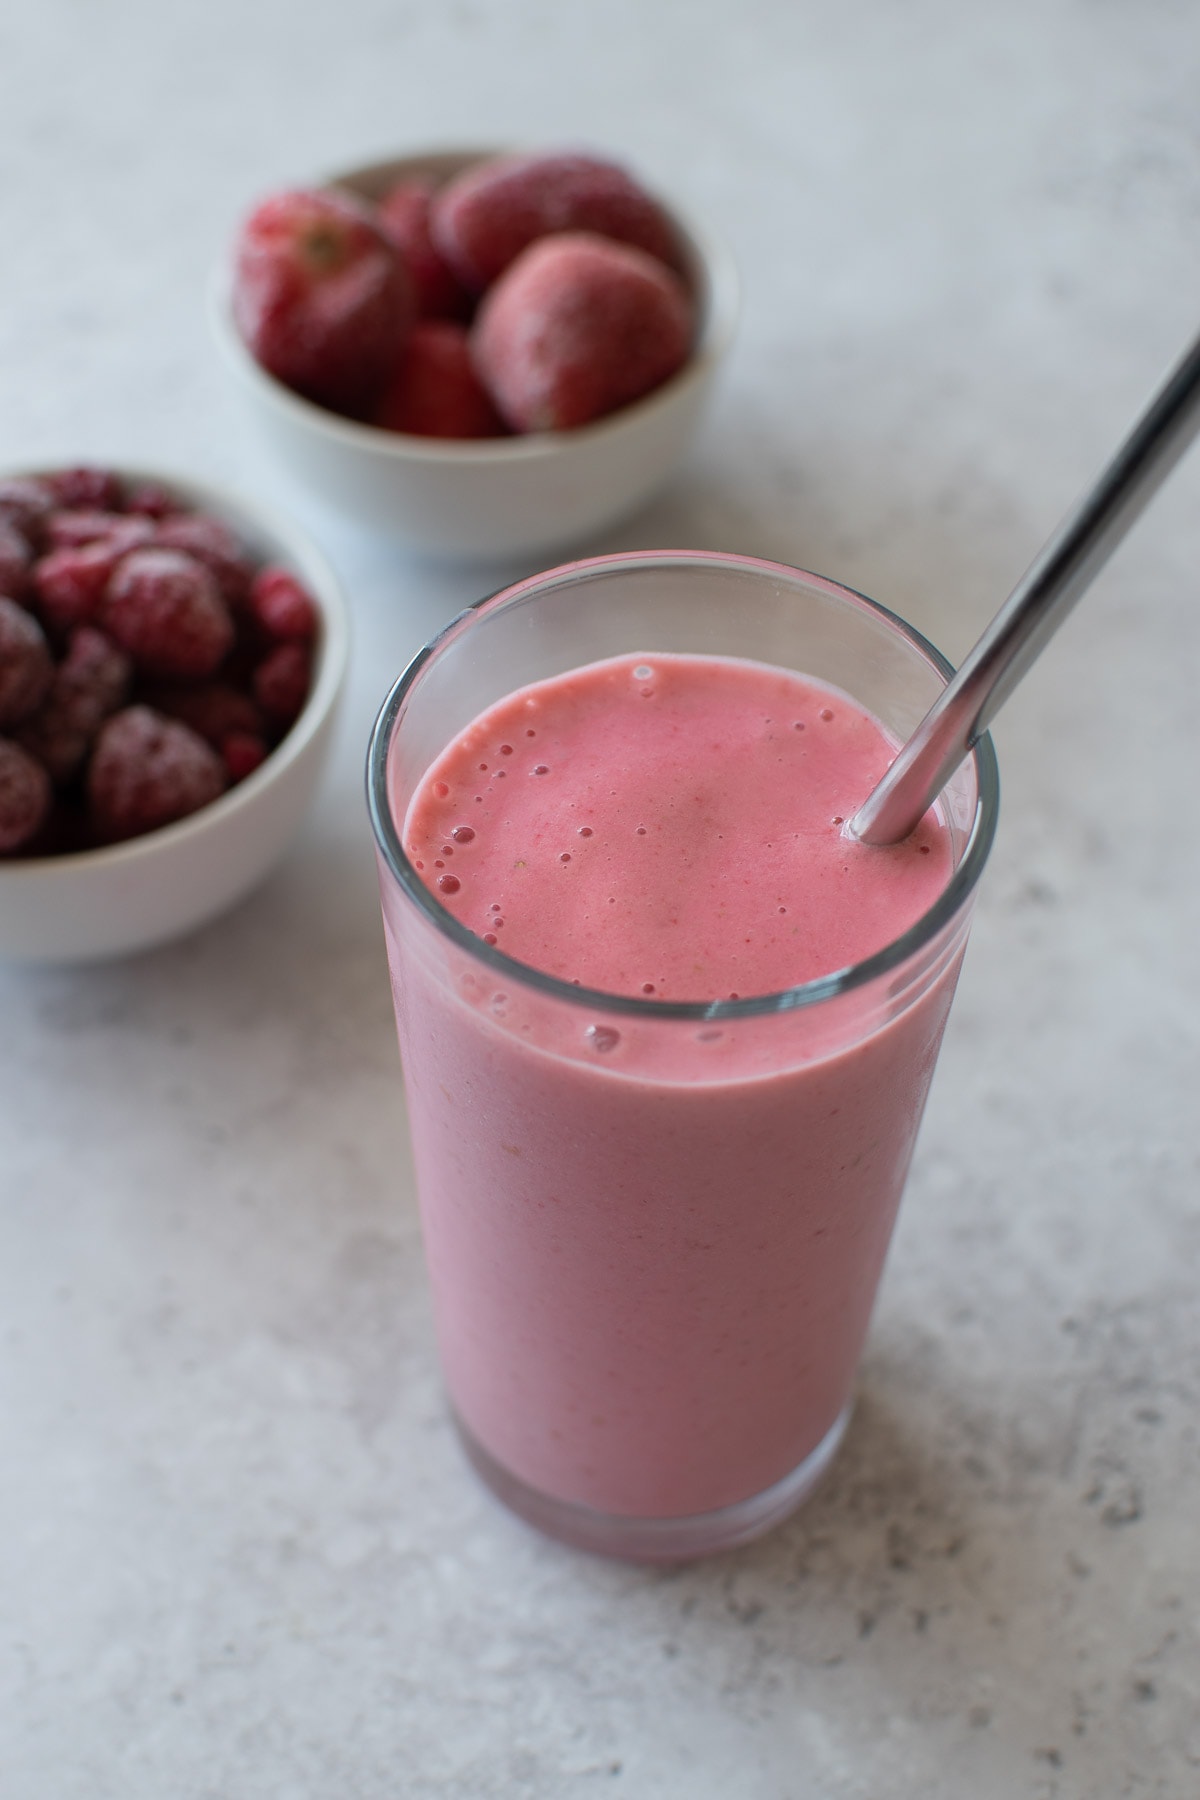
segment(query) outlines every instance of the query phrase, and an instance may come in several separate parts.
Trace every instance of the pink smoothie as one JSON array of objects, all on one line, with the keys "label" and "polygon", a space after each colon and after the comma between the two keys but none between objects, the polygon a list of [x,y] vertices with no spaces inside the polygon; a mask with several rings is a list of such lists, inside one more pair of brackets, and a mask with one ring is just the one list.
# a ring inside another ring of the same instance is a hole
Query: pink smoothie
[{"label": "pink smoothie", "polygon": [[881,851],[847,840],[841,826],[896,751],[883,729],[841,692],[759,664],[655,654],[596,664],[510,695],[468,727],[426,773],[404,819],[403,847],[427,886],[474,935],[563,982],[646,1000],[634,1017],[506,980],[437,935],[423,918],[387,915],[412,1131],[442,1354],[452,1400],[465,1426],[502,1467],[541,1492],[608,1512],[651,1518],[712,1512],[777,1484],[825,1439],[846,1407],[961,956],[961,935],[934,942],[901,1001],[893,973],[816,1006],[710,1022],[663,1018],[655,1003],[769,995],[846,967],[885,947],[929,910],[952,874],[950,839],[932,812],[906,844]]}]

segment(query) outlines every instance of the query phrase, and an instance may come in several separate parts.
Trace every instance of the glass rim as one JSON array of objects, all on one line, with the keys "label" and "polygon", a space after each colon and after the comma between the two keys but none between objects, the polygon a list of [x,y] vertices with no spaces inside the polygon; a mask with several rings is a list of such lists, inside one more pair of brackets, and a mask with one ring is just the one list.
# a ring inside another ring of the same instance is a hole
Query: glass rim
[{"label": "glass rim", "polygon": [[489,594],[460,611],[416,652],[386,696],[371,732],[366,765],[367,807],[376,843],[390,873],[439,933],[503,980],[517,981],[541,994],[591,1010],[648,1020],[715,1021],[729,1022],[812,1006],[864,985],[896,969],[927,944],[957,915],[977,885],[995,836],[999,802],[999,768],[989,732],[981,735],[968,753],[976,770],[976,804],[964,850],[949,882],[932,905],[903,934],[866,958],[833,972],[773,993],[710,1001],[677,1001],[613,993],[564,981],[487,944],[460,921],[432,894],[407,856],[387,799],[387,766],[394,728],[405,700],[426,665],[477,618],[514,603],[536,591],[608,569],[700,565],[754,572],[820,588],[880,617],[947,682],[955,672],[952,664],[921,632],[886,607],[846,585],[795,566],[742,554],[697,550],[623,551],[572,561],[521,579]]}]

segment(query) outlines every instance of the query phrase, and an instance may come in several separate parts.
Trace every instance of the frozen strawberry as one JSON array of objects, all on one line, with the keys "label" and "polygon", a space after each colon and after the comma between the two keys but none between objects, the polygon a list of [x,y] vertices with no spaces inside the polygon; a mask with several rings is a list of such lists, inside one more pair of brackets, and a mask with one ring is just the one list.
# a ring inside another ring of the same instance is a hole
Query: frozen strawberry
[{"label": "frozen strawberry", "polygon": [[43,526],[56,504],[53,493],[45,480],[35,477],[10,477],[0,481],[0,518],[15,526],[35,548],[40,546]]},{"label": "frozen strawberry", "polygon": [[474,296],[462,285],[433,242],[430,232],[430,211],[437,184],[426,178],[408,178],[395,183],[377,204],[380,227],[398,249],[413,283],[418,318],[442,318],[466,322],[474,309]]},{"label": "frozen strawberry", "polygon": [[145,700],[157,710],[186,724],[213,747],[219,749],[226,738],[235,733],[262,735],[265,723],[262,712],[251,695],[226,681],[218,679],[199,682],[161,682],[147,686],[141,691]]},{"label": "frozen strawberry", "polygon": [[524,155],[491,159],[466,170],[439,191],[432,204],[430,229],[435,245],[466,286],[479,293],[489,286],[530,243],[550,233],[588,231],[638,248],[677,269],[681,266],[677,235],[663,208],[620,166],[590,156],[569,153]]},{"label": "frozen strawberry", "polygon": [[28,537],[16,524],[0,515],[0,594],[15,599],[23,598],[30,588],[33,553]]},{"label": "frozen strawberry", "polygon": [[532,244],[486,295],[472,334],[472,349],[477,369],[509,424],[521,432],[581,426],[641,397],[671,376],[688,359],[692,330],[692,308],[684,286],[662,263],[642,251],[586,233],[563,233]]},{"label": "frozen strawberry", "polygon": [[234,625],[211,570],[182,551],[154,547],[132,550],[118,565],[101,599],[96,621],[131,655],[137,668],[150,675],[203,677],[214,672],[234,642]]},{"label": "frozen strawberry", "polygon": [[95,617],[102,597],[121,559],[130,551],[149,542],[154,529],[143,519],[118,518],[108,534],[79,545],[66,545],[50,551],[34,565],[33,578],[40,613],[51,629],[60,634]]},{"label": "frozen strawberry", "polygon": [[269,746],[262,736],[247,732],[232,732],[221,742],[220,751],[230,783],[234,784],[244,779],[263,763],[269,753]]},{"label": "frozen strawberry", "polygon": [[265,199],[244,224],[237,245],[233,308],[237,326],[257,361],[283,383],[321,405],[349,413],[361,411],[387,375],[415,313],[411,282],[394,246],[378,227],[367,204],[341,192],[291,191]]},{"label": "frozen strawberry", "polygon": [[253,679],[254,696],[269,721],[277,728],[290,726],[302,709],[311,686],[311,656],[306,646],[285,642],[269,652],[257,666]]},{"label": "frozen strawberry", "polygon": [[228,783],[220,757],[190,728],[141,705],[128,707],[112,716],[101,729],[87,770],[86,787],[89,815],[98,838],[111,842],[141,835],[191,814],[218,798]]},{"label": "frozen strawberry", "polygon": [[180,503],[161,484],[154,482],[142,482],[133,486],[127,497],[126,507],[129,514],[139,514],[159,521],[181,511]]},{"label": "frozen strawberry", "polygon": [[132,665],[129,656],[102,633],[84,625],[71,634],[63,660],[56,669],[44,702],[16,733],[19,742],[42,762],[57,785],[68,783],[81,766],[105,718],[120,708],[130,688]]},{"label": "frozen strawberry", "polygon": [[220,520],[204,513],[177,513],[163,520],[154,531],[155,545],[185,552],[206,566],[214,576],[227,605],[236,608],[243,602],[254,570],[234,532]]},{"label": "frozen strawberry", "polygon": [[107,470],[91,466],[80,466],[58,471],[45,478],[58,507],[74,509],[92,508],[115,512],[123,510],[122,485],[119,476]]},{"label": "frozen strawberry", "polygon": [[[108,536],[122,529],[128,530],[131,522],[124,514],[93,508],[66,508],[55,511],[46,522],[45,540],[48,548],[78,547]],[[148,541],[151,531],[149,522],[133,528],[141,533],[141,541]]]},{"label": "frozen strawberry", "polygon": [[388,430],[449,439],[475,439],[504,435],[506,428],[474,367],[466,328],[448,321],[429,320],[413,326],[393,378],[385,392],[373,422]]},{"label": "frozen strawberry", "polygon": [[29,843],[42,827],[50,811],[52,792],[49,777],[44,769],[29,753],[7,738],[0,737],[0,854],[9,853]]},{"label": "frozen strawberry", "polygon": [[278,565],[267,565],[255,577],[250,587],[249,606],[251,615],[262,632],[270,640],[310,643],[316,634],[317,614],[315,603],[305,587],[291,571]]},{"label": "frozen strawberry", "polygon": [[11,599],[0,596],[0,729],[7,729],[33,714],[44,700],[53,679],[54,665],[46,638],[36,619]]}]

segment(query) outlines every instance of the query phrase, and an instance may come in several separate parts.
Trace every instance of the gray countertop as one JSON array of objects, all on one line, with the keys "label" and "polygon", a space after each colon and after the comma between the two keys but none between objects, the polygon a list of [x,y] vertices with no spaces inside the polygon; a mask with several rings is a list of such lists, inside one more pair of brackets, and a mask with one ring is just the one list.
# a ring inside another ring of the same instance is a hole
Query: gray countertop
[{"label": "gray countertop", "polygon": [[92,459],[161,464],[283,500],[325,546],[353,600],[355,661],[333,763],[301,842],[276,874],[236,912],[174,947],[100,968],[0,970],[0,1788],[5,1800],[285,1800],[617,1796],[702,1800],[1193,1796],[1200,1791],[1200,985],[1197,674],[1200,663],[1200,458],[1185,463],[998,721],[1003,820],[868,1350],[850,1436],[824,1489],[789,1525],[745,1551],[667,1573],[606,1564],[543,1542],[497,1507],[468,1474],[447,1424],[435,1365],[360,770],[368,725],[391,677],[431,628],[517,570],[426,566],[310,511],[241,449],[203,319],[204,280],[249,201],[275,186],[427,142],[584,142],[616,150],[730,240],[746,285],[741,337],[701,443],[661,500],[587,549],[683,544],[772,555],[841,578],[905,614],[959,658],[1196,327],[1200,289],[1200,24],[1184,0],[1013,0],[1007,7],[768,0],[453,0],[162,7],[49,1],[0,16],[0,464]]}]

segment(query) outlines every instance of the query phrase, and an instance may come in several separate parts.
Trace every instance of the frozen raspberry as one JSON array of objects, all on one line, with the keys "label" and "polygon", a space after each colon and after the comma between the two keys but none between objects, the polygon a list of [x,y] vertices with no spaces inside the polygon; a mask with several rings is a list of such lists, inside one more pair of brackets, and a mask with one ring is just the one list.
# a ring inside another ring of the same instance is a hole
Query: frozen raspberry
[{"label": "frozen raspberry", "polygon": [[143,482],[134,486],[127,495],[126,509],[131,514],[137,514],[157,520],[161,520],[181,511],[180,504],[168,490],[156,482]]},{"label": "frozen raspberry", "polygon": [[261,736],[247,732],[232,732],[221,742],[220,751],[231,785],[240,782],[261,765],[269,753],[269,746]]},{"label": "frozen raspberry", "polygon": [[126,708],[109,719],[100,731],[88,769],[86,784],[89,812],[96,834],[106,842],[142,835],[191,814],[216,799],[227,786],[224,767],[217,753],[184,724],[140,705]]},{"label": "frozen raspberry", "polygon": [[293,191],[267,198],[243,225],[237,248],[233,308],[238,328],[257,361],[283,383],[321,405],[349,413],[362,411],[387,375],[415,313],[411,282],[394,246],[376,224],[368,205],[344,193]]},{"label": "frozen raspberry", "polygon": [[250,613],[263,633],[269,640],[311,642],[316,635],[317,613],[314,601],[297,577],[281,566],[268,565],[259,572],[252,582],[250,592]]},{"label": "frozen raspberry", "polygon": [[20,848],[35,837],[49,814],[52,796],[50,780],[45,770],[29,753],[8,739],[0,737],[0,853],[7,853]]},{"label": "frozen raspberry", "polygon": [[129,657],[101,632],[84,625],[72,633],[63,659],[57,668],[42,706],[17,730],[18,741],[46,767],[55,783],[61,786],[71,780],[81,766],[105,718],[118,709],[128,693],[133,669]]},{"label": "frozen raspberry", "polygon": [[11,477],[0,481],[0,518],[15,526],[35,548],[40,544],[44,524],[57,503],[46,481],[36,477]]},{"label": "frozen raspberry", "polygon": [[54,672],[53,662],[45,636],[36,619],[10,599],[0,596],[0,729],[6,729],[35,713],[49,690]]},{"label": "frozen raspberry", "polygon": [[63,633],[94,618],[102,597],[121,559],[131,550],[147,544],[153,530],[146,521],[132,518],[119,518],[107,535],[76,546],[66,545],[43,556],[34,566],[34,584],[42,617],[54,632]]},{"label": "frozen raspberry", "polygon": [[465,328],[452,322],[432,320],[417,324],[410,333],[392,381],[385,390],[374,423],[388,430],[442,438],[475,439],[504,435],[506,428],[475,369]]},{"label": "frozen raspberry", "polygon": [[97,509],[113,512],[123,511],[122,483],[117,475],[100,467],[80,466],[55,472],[45,478],[58,507],[73,509]]},{"label": "frozen raspberry", "polygon": [[157,683],[144,690],[144,699],[157,710],[186,724],[217,750],[229,735],[239,733],[257,736],[263,734],[265,723],[261,710],[250,695],[224,680],[212,680],[196,683]]},{"label": "frozen raspberry", "polygon": [[378,203],[379,224],[401,255],[413,283],[418,318],[442,318],[466,322],[474,309],[474,297],[460,282],[434,244],[430,234],[430,210],[437,184],[425,178],[408,178],[393,185]]},{"label": "frozen raspberry", "polygon": [[236,608],[243,602],[252,576],[252,567],[236,534],[220,520],[203,513],[178,513],[165,519],[154,531],[154,543],[162,547],[182,551],[205,565],[215,577],[223,597],[230,606]]},{"label": "frozen raspberry", "polygon": [[102,597],[97,622],[131,655],[137,668],[151,675],[201,677],[213,673],[234,643],[234,626],[213,574],[202,564],[179,550],[154,547],[134,550],[120,561]]},{"label": "frozen raspberry", "polygon": [[21,598],[29,591],[33,554],[28,537],[17,525],[0,514],[0,594],[15,599]]},{"label": "frozen raspberry", "polygon": [[306,646],[285,642],[269,652],[254,671],[253,688],[255,698],[270,722],[278,728],[289,726],[302,711],[311,683],[311,656]]},{"label": "frozen raspberry", "polygon": [[567,428],[587,423],[637,399],[663,382],[687,361],[692,333],[691,305],[682,284],[659,261],[633,248],[583,232],[548,237],[530,246],[486,295],[471,338],[476,366],[507,422],[520,432]]},{"label": "frozen raspberry", "polygon": [[431,231],[434,243],[465,285],[478,292],[488,287],[530,243],[550,233],[585,231],[631,245],[678,269],[681,260],[676,234],[664,210],[618,165],[581,154],[539,154],[490,159],[463,172],[438,192],[431,208]]}]

